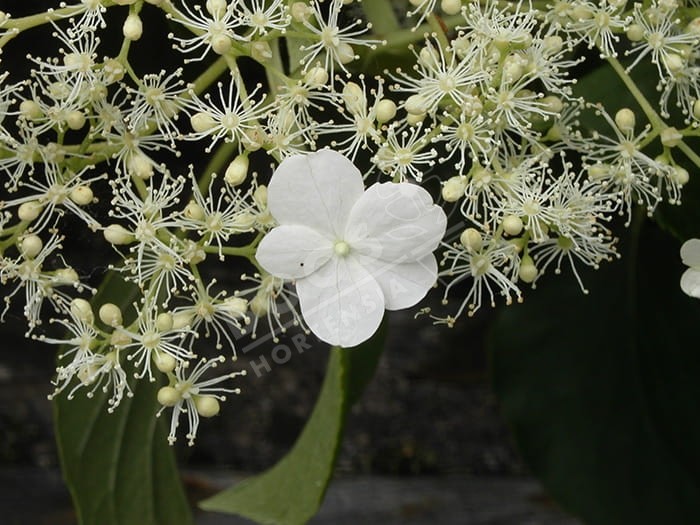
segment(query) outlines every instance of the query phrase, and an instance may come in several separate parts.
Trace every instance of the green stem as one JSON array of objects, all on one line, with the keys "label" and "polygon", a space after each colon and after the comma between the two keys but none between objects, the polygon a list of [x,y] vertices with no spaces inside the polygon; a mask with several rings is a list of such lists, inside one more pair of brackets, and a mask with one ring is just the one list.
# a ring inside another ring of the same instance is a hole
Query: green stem
[{"label": "green stem", "polygon": [[686,156],[690,160],[696,165],[696,167],[700,168],[700,156],[694,152],[692,148],[685,143],[686,142],[681,141],[677,146]]},{"label": "green stem", "polygon": [[228,69],[226,57],[220,57],[210,66],[193,82],[193,89],[194,93],[199,94],[206,90],[218,78]]},{"label": "green stem", "polygon": [[667,126],[661,118],[656,112],[643,94],[639,89],[634,81],[627,73],[623,67],[617,59],[613,57],[607,57],[608,61],[635,99],[647,117],[648,120],[656,131],[659,132],[667,127]]},{"label": "green stem", "polygon": [[[223,246],[220,250],[222,254],[227,255],[236,256],[240,256],[245,257],[251,259],[254,255],[256,250],[256,246],[248,245],[250,246],[239,247],[227,246]],[[219,247],[217,246],[210,245],[203,248],[206,253],[219,253]]]}]

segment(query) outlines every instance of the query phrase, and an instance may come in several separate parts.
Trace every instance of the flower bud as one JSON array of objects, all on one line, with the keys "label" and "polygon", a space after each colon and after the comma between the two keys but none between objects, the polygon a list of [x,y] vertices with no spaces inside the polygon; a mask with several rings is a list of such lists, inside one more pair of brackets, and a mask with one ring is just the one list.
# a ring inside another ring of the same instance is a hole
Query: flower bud
[{"label": "flower bud", "polygon": [[522,231],[524,226],[521,218],[515,215],[509,215],[503,218],[502,223],[503,229],[506,234],[513,236],[519,235]]},{"label": "flower bud", "polygon": [[328,72],[323,68],[319,66],[315,66],[310,69],[307,72],[304,77],[304,82],[313,88],[319,88],[325,86],[328,81],[329,77]]},{"label": "flower bud", "polygon": [[94,320],[94,316],[91,305],[87,300],[80,298],[76,298],[71,301],[70,310],[73,316],[82,321],[89,324],[92,324]]},{"label": "flower bud", "polygon": [[687,170],[680,166],[676,165],[677,166],[673,166],[673,170],[670,176],[673,181],[680,186],[685,185],[689,180],[689,174]]},{"label": "flower bud", "polygon": [[416,115],[420,115],[426,113],[428,108],[428,104],[423,96],[415,94],[407,98],[404,104],[404,108],[409,114]]},{"label": "flower bud", "polygon": [[461,0],[441,0],[441,9],[445,14],[450,15],[454,15],[458,14],[461,10]]},{"label": "flower bud", "polygon": [[336,48],[336,54],[339,64],[346,64],[351,62],[356,59],[356,56],[354,50],[351,45],[345,42],[341,42]]},{"label": "flower bud", "polygon": [[224,177],[225,182],[233,186],[236,186],[244,182],[246,178],[249,166],[249,160],[247,155],[238,155],[228,166],[225,172]]},{"label": "flower bud", "polygon": [[263,290],[259,290],[249,304],[250,310],[256,317],[260,317],[265,316],[268,312],[268,301],[267,294]]},{"label": "flower bud", "polygon": [[169,331],[173,329],[174,323],[173,315],[167,312],[163,312],[157,316],[156,321],[156,328],[161,332],[165,332]]},{"label": "flower bud", "polygon": [[157,394],[157,399],[160,404],[167,407],[171,407],[176,405],[181,399],[180,393],[174,388],[170,386],[166,386],[160,388]]},{"label": "flower bud", "polygon": [[147,179],[153,176],[154,172],[153,165],[150,159],[144,153],[136,153],[131,155],[127,162],[127,168],[130,174],[142,179]]},{"label": "flower bud", "polygon": [[293,19],[297,22],[303,22],[310,16],[312,11],[308,4],[304,2],[294,2],[291,6],[290,11]]},{"label": "flower bud", "polygon": [[460,236],[460,242],[465,249],[469,252],[477,252],[481,250],[483,243],[483,239],[480,233],[476,229],[472,228],[466,228]]},{"label": "flower bud", "polygon": [[444,184],[441,191],[441,195],[446,202],[456,202],[463,196],[467,186],[468,180],[466,176],[460,175],[449,178]]},{"label": "flower bud", "polygon": [[220,18],[224,15],[226,11],[228,6],[226,0],[207,0],[205,6],[206,4],[206,9],[212,16],[216,18]]},{"label": "flower bud", "polygon": [[615,122],[619,129],[624,133],[630,133],[634,131],[636,120],[634,112],[628,108],[623,108],[618,111],[615,115]]},{"label": "flower bud", "polygon": [[81,111],[75,110],[69,112],[66,116],[65,121],[67,126],[72,130],[78,130],[82,129],[86,122],[86,117]]},{"label": "flower bud", "polygon": [[626,31],[626,35],[629,40],[633,42],[637,42],[641,41],[644,37],[644,29],[641,25],[637,24],[631,24]]},{"label": "flower bud", "polygon": [[205,212],[199,204],[194,201],[190,201],[187,205],[184,210],[184,215],[188,218],[197,221],[202,221],[205,217]]},{"label": "flower bud", "polygon": [[366,104],[366,98],[363,89],[357,84],[353,82],[349,82],[343,87],[342,96],[345,106],[350,113],[355,114],[362,113]]},{"label": "flower bud", "polygon": [[70,198],[72,201],[80,206],[84,206],[89,204],[93,202],[94,195],[90,187],[85,185],[75,187],[70,194]]},{"label": "flower bud", "polygon": [[684,59],[680,55],[673,53],[667,53],[665,63],[668,69],[672,73],[677,73],[681,71],[685,68],[686,63]]},{"label": "flower bud", "polygon": [[154,362],[159,371],[163,373],[170,373],[176,368],[177,364],[177,360],[170,355],[164,352],[158,352],[154,358]]},{"label": "flower bud", "polygon": [[27,99],[22,101],[19,108],[20,113],[23,117],[29,120],[35,120],[40,118],[43,116],[43,112],[40,107],[38,103],[32,100]]},{"label": "flower bud", "polygon": [[528,283],[532,283],[536,278],[538,274],[538,271],[532,259],[529,255],[525,255],[522,259],[520,265],[518,273],[520,279],[524,282]]},{"label": "flower bud", "polygon": [[224,34],[220,34],[215,36],[211,40],[211,47],[217,54],[222,55],[226,54],[230,50],[232,46],[232,42],[231,38]]},{"label": "flower bud", "polygon": [[187,327],[191,326],[193,317],[193,313],[185,311],[180,311],[172,314],[172,329],[177,330]]},{"label": "flower bud", "polygon": [[196,410],[199,415],[207,418],[215,416],[219,413],[220,409],[219,401],[213,396],[195,396],[194,401]]},{"label": "flower bud", "polygon": [[678,146],[682,142],[683,136],[675,127],[668,127],[661,131],[660,136],[661,143],[665,146],[671,148]]},{"label": "flower bud", "polygon": [[208,113],[204,112],[198,112],[193,115],[190,119],[190,123],[194,131],[198,133],[203,133],[208,131],[215,127],[216,127],[217,123],[213,116]]},{"label": "flower bud", "polygon": [[74,269],[70,267],[62,268],[55,271],[53,278],[54,283],[58,285],[74,285],[79,283],[79,277],[77,273]]},{"label": "flower bud", "polygon": [[251,44],[251,57],[255,60],[260,63],[264,63],[270,60],[273,56],[271,48],[267,41],[256,41]]},{"label": "flower bud", "polygon": [[257,187],[253,194],[253,198],[258,207],[262,209],[267,209],[267,195],[268,193],[266,185],[261,185]]},{"label": "flower bud", "polygon": [[542,51],[548,55],[553,55],[560,52],[563,47],[563,40],[561,36],[555,35],[551,35],[543,39]]},{"label": "flower bud", "polygon": [[117,224],[112,224],[103,229],[103,236],[108,242],[114,245],[124,245],[132,243],[135,239],[134,235],[121,225]]},{"label": "flower bud", "polygon": [[115,327],[123,324],[122,312],[119,307],[112,303],[105,303],[98,309],[98,316],[101,321],[108,326]]},{"label": "flower bud", "polygon": [[31,222],[37,218],[42,211],[43,207],[38,201],[35,200],[22,203],[19,207],[17,211],[18,216],[21,221]]},{"label": "flower bud", "polygon": [[383,123],[387,122],[391,120],[396,116],[397,110],[397,106],[393,101],[389,99],[383,98],[377,103],[376,108],[376,119],[379,123]]},{"label": "flower bud", "polygon": [[406,121],[409,125],[414,126],[419,124],[423,122],[426,117],[426,113],[415,114],[411,114],[409,113],[406,117]]},{"label": "flower bud", "polygon": [[143,33],[143,25],[141,20],[137,13],[130,13],[127,17],[123,25],[122,30],[123,36],[128,40],[132,41],[136,41],[140,39]]},{"label": "flower bud", "polygon": [[559,114],[563,109],[564,105],[561,99],[556,96],[551,95],[542,98],[541,101],[544,110],[555,114]]},{"label": "flower bud", "polygon": [[41,239],[38,235],[34,234],[30,234],[22,238],[19,243],[19,250],[23,257],[27,259],[32,259],[38,255],[41,251],[43,247],[43,243]]}]

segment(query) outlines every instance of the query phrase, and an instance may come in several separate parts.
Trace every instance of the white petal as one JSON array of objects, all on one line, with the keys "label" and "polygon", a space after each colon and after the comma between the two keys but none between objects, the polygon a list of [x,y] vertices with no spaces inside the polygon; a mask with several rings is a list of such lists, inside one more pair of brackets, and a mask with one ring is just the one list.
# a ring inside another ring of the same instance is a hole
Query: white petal
[{"label": "white petal", "polygon": [[274,173],[268,187],[268,205],[270,212],[279,224],[297,224],[307,226],[334,239],[340,239],[343,232],[351,209],[364,192],[364,186],[360,171],[344,156],[332,150],[322,150],[311,154],[291,156],[283,160]]},{"label": "white petal", "polygon": [[685,242],[682,246],[680,252],[681,257],[684,264],[691,267],[700,267],[700,239],[690,239]]},{"label": "white petal", "polygon": [[700,298],[700,271],[696,270],[692,268],[688,268],[684,273],[681,278],[680,284],[683,291],[688,295],[695,298]]},{"label": "white petal", "polygon": [[418,261],[436,249],[445,232],[447,220],[444,211],[438,206],[434,205],[430,193],[415,184],[403,183],[377,183],[370,187],[357,202],[350,213],[345,239],[352,248],[363,255],[395,263]]},{"label": "white petal", "polygon": [[281,225],[270,231],[262,240],[257,248],[256,259],[265,270],[274,276],[286,279],[303,278],[315,271],[329,260],[333,254],[333,245],[330,240],[308,227],[297,225]]},{"label": "white petal", "polygon": [[369,339],[380,325],[384,312],[384,297],[377,281],[353,257],[333,257],[328,263],[312,274],[305,278],[297,280],[296,285],[302,314],[310,329],[322,340],[330,344],[345,347],[353,347]]},{"label": "white petal", "polygon": [[434,254],[429,254],[417,261],[398,264],[372,259],[367,257],[359,256],[359,260],[378,282],[385,298],[385,309],[390,310],[398,310],[411,307],[423,299],[429,290],[436,283],[438,268]]}]

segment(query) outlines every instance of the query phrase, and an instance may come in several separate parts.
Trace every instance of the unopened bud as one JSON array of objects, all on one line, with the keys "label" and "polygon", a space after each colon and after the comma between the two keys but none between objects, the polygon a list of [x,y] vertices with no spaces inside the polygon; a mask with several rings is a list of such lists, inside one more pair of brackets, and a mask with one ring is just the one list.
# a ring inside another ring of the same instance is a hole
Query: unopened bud
[{"label": "unopened bud", "polygon": [[529,255],[525,255],[522,259],[520,265],[518,273],[520,279],[524,282],[528,283],[532,283],[536,278],[538,274],[538,271],[532,259]]},{"label": "unopened bud", "polygon": [[446,202],[455,202],[463,197],[468,183],[467,176],[460,175],[449,178],[444,184],[441,191],[441,195]]},{"label": "unopened bud", "polygon": [[70,310],[73,316],[82,321],[88,324],[92,324],[94,320],[94,315],[90,304],[87,300],[80,298],[76,298],[71,301]]},{"label": "unopened bud", "polygon": [[98,316],[101,321],[105,324],[109,326],[114,327],[122,325],[123,321],[121,309],[116,305],[112,303],[105,303],[98,309]]},{"label": "unopened bud", "polygon": [[477,252],[481,250],[483,243],[483,239],[480,233],[476,229],[472,228],[466,228],[460,236],[460,242],[465,249],[470,252]]},{"label": "unopened bud", "polygon": [[130,13],[127,17],[123,25],[122,31],[124,36],[127,40],[136,41],[140,39],[143,33],[143,25],[141,20],[137,13]]},{"label": "unopened bud", "polygon": [[43,243],[41,239],[38,235],[34,234],[30,234],[22,238],[19,243],[19,250],[23,257],[28,259],[32,259],[38,255],[41,251],[43,247]]},{"label": "unopened bud", "polygon": [[90,187],[85,185],[75,187],[70,194],[70,199],[74,202],[80,206],[84,206],[89,204],[93,202],[94,195]]},{"label": "unopened bud", "polygon": [[502,224],[504,232],[509,235],[514,236],[519,235],[522,231],[524,226],[521,218],[515,215],[509,215],[503,218]]},{"label": "unopened bud", "polygon": [[176,405],[180,401],[181,397],[180,393],[174,388],[169,386],[164,387],[160,388],[157,394],[157,399],[160,404],[167,407],[171,407]]},{"label": "unopened bud", "polygon": [[628,108],[623,108],[618,111],[615,115],[615,122],[619,129],[624,133],[630,133],[634,131],[636,120],[634,112]]},{"label": "unopened bud", "polygon": [[213,396],[195,396],[194,401],[197,412],[200,416],[208,418],[215,416],[219,413],[220,409],[220,405],[218,400]]},{"label": "unopened bud", "polygon": [[190,119],[190,123],[192,128],[195,132],[200,133],[206,132],[210,130],[215,127],[217,123],[213,116],[208,113],[204,112],[198,112],[193,115]]},{"label": "unopened bud", "polygon": [[106,227],[103,231],[104,238],[110,243],[114,245],[124,245],[129,244],[135,240],[134,235],[121,225],[117,224],[113,224]]},{"label": "unopened bud", "polygon": [[224,178],[225,182],[233,186],[236,186],[244,182],[246,178],[249,166],[249,160],[247,155],[238,155],[229,165],[225,171]]},{"label": "unopened bud", "polygon": [[391,120],[396,116],[397,110],[397,106],[392,100],[384,98],[379,101],[376,106],[376,119],[379,123],[383,123],[387,122]]},{"label": "unopened bud", "polygon": [[21,204],[18,209],[17,212],[19,219],[23,221],[30,222],[36,219],[42,211],[43,207],[38,201],[28,201]]}]

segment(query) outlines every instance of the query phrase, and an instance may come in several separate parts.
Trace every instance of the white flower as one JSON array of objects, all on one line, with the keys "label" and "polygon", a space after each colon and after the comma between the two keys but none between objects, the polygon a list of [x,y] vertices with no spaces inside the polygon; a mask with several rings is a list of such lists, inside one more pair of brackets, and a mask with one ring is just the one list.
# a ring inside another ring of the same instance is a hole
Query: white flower
[{"label": "white flower", "polygon": [[433,254],[445,232],[446,216],[424,189],[409,183],[376,183],[365,191],[360,171],[345,157],[331,150],[324,150],[305,156],[292,156],[282,162],[273,175],[268,188],[268,207],[279,226],[270,231],[260,243],[256,257],[263,268],[276,277],[295,280],[302,314],[310,329],[321,339],[333,345],[352,347],[370,338],[379,326],[385,309],[396,310],[411,307],[423,298],[437,278],[437,264]]},{"label": "white flower", "polygon": [[680,281],[681,289],[688,295],[695,298],[700,298],[700,239],[690,239],[683,244],[680,251],[682,262],[689,267],[682,276]]}]

